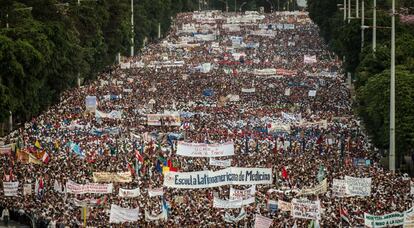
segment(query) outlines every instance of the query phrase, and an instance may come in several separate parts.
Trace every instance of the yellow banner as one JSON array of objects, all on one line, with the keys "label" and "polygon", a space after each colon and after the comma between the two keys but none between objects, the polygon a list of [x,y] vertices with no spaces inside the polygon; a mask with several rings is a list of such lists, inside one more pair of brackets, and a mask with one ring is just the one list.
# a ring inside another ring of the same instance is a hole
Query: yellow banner
[{"label": "yellow banner", "polygon": [[116,173],[106,172],[94,172],[93,174],[93,178],[94,182],[114,182],[127,183],[132,182],[132,177],[130,172],[120,172]]}]

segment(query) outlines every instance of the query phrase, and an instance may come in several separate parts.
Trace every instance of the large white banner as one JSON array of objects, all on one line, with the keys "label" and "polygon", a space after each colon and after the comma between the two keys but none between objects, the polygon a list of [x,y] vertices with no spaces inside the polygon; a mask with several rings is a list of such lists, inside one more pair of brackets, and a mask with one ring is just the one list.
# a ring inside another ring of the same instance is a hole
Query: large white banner
[{"label": "large white banner", "polygon": [[117,223],[130,222],[134,222],[138,221],[138,219],[139,213],[138,208],[134,209],[123,208],[114,204],[111,205],[110,214],[110,223]]},{"label": "large white banner", "polygon": [[247,199],[243,200],[242,199],[230,200],[224,200],[217,198],[219,197],[214,197],[213,200],[213,207],[216,208],[224,208],[228,209],[235,208],[240,208],[245,205],[248,205],[255,202],[255,197],[251,197]]},{"label": "large white banner", "polygon": [[140,191],[139,188],[133,189],[127,189],[119,188],[119,197],[124,198],[131,198],[138,197],[140,195]]},{"label": "large white banner", "polygon": [[92,193],[99,194],[103,194],[112,193],[113,188],[113,184],[104,184],[92,183],[82,184],[78,184],[70,180],[68,180],[66,184],[66,189],[67,193],[80,194]]},{"label": "large white banner", "polygon": [[181,141],[178,141],[177,146],[177,155],[193,157],[215,157],[230,156],[234,155],[234,143],[232,142],[228,142],[221,144],[216,144],[194,143],[189,143]]},{"label": "large white banner", "polygon": [[403,227],[406,228],[414,228],[414,209],[413,207],[411,208],[405,212],[404,223]]},{"label": "large white banner", "polygon": [[292,209],[292,204],[289,202],[283,201],[279,199],[278,202],[278,208],[282,211],[291,211]]},{"label": "large white banner", "polygon": [[346,181],[341,179],[333,179],[332,190],[333,196],[338,197],[346,197]]},{"label": "large white banner", "polygon": [[345,176],[346,187],[346,191],[347,195],[354,196],[370,196],[371,192],[371,182],[372,182],[371,178],[358,178],[347,176]]},{"label": "large white banner", "polygon": [[268,184],[272,184],[273,181],[272,176],[272,168],[249,168],[235,167],[231,167],[222,170],[216,171],[209,171],[187,172],[167,172],[164,177],[164,186],[168,187],[177,188],[183,188],[190,189],[203,188],[216,187],[230,184],[237,185],[247,185]]},{"label": "large white banner", "polygon": [[224,167],[228,167],[232,165],[231,164],[232,159],[223,160],[213,159],[215,158],[210,158],[209,163],[209,165],[214,166]]},{"label": "large white banner", "polygon": [[4,197],[5,196],[18,196],[18,190],[19,182],[3,182]]},{"label": "large white banner", "polygon": [[163,125],[168,126],[181,126],[180,115],[178,114],[147,114],[147,124],[150,126],[161,126],[161,118],[163,121]]},{"label": "large white banner", "polygon": [[166,220],[167,218],[167,214],[164,212],[162,212],[157,215],[153,215],[151,214],[147,211],[145,211],[145,219],[147,222],[161,220]]},{"label": "large white banner", "polygon": [[366,213],[364,213],[364,225],[367,227],[374,227],[378,228],[385,227],[400,226],[404,224],[404,221],[405,213],[396,212],[392,212],[394,213],[386,214],[381,216],[377,216]]},{"label": "large white banner", "polygon": [[246,199],[255,195],[256,191],[255,185],[252,185],[250,188],[243,190],[234,189],[232,186],[230,189],[230,193],[229,198],[233,200],[240,199]]},{"label": "large white banner", "polygon": [[291,214],[293,218],[299,218],[316,220],[321,218],[321,216],[320,201],[311,201],[307,199],[293,199],[292,202],[292,209]]},{"label": "large white banner", "polygon": [[255,223],[254,227],[257,228],[269,228],[271,225],[273,221],[271,218],[268,218],[258,214],[256,214],[255,219]]},{"label": "large white banner", "polygon": [[163,196],[163,188],[158,188],[156,189],[148,189],[148,193],[150,197],[159,196]]}]

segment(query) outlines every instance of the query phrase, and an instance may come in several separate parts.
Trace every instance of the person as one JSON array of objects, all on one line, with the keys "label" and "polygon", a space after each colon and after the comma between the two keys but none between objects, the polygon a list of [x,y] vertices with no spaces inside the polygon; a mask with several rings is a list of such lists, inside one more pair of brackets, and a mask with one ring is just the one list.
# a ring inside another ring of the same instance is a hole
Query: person
[{"label": "person", "polygon": [[6,207],[4,210],[3,208],[2,215],[2,219],[5,226],[8,226],[9,220],[9,215],[10,217],[9,212],[9,211]]}]

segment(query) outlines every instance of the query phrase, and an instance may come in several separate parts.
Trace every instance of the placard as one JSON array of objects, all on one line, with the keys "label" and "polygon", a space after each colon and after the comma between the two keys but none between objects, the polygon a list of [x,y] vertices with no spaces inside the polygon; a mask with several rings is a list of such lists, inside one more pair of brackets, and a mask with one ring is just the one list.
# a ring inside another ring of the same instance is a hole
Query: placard
[{"label": "placard", "polygon": [[189,143],[181,141],[178,141],[177,146],[177,155],[192,157],[215,157],[230,156],[234,155],[234,143],[232,142],[228,142],[221,144],[217,144],[195,143]]}]

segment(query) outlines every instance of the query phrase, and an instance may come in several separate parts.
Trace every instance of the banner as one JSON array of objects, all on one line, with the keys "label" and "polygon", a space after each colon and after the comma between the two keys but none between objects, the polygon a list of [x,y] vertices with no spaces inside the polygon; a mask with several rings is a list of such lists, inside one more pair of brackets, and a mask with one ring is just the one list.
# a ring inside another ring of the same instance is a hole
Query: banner
[{"label": "banner", "polygon": [[163,212],[162,212],[159,214],[155,216],[151,215],[148,211],[145,211],[145,221],[150,222],[150,221],[165,220],[167,219],[167,214]]},{"label": "banner", "polygon": [[309,55],[304,55],[304,63],[309,64],[315,63],[317,62],[316,55],[311,55],[313,56]]},{"label": "banner", "polygon": [[24,196],[28,195],[32,195],[32,184],[24,184],[23,187],[23,194]]},{"label": "banner", "polygon": [[255,202],[255,197],[251,197],[247,199],[243,200],[242,199],[232,200],[224,200],[217,198],[219,197],[214,197],[213,200],[213,207],[216,208],[224,208],[228,209],[235,208],[241,208],[242,206],[251,204]]},{"label": "banner", "polygon": [[132,182],[132,177],[130,172],[120,172],[116,173],[106,172],[93,172],[93,181],[96,182],[114,182],[127,183]]},{"label": "banner", "polygon": [[88,193],[103,194],[112,193],[113,188],[113,184],[102,184],[92,183],[82,184],[78,184],[70,180],[69,179],[66,183],[66,191],[67,193],[78,194],[84,194]]},{"label": "banner", "polygon": [[161,126],[161,118],[163,121],[163,125],[168,126],[181,126],[180,115],[178,114],[147,114],[147,124],[150,126]]},{"label": "banner", "polygon": [[412,181],[410,181],[410,194],[413,195],[414,195],[414,182]]},{"label": "banner", "polygon": [[253,74],[258,75],[276,75],[276,69],[274,68],[268,68],[266,69],[254,69]]},{"label": "banner", "polygon": [[281,200],[278,200],[278,208],[282,211],[291,211],[292,209],[292,204],[290,202],[286,202]]},{"label": "banner", "polygon": [[236,223],[245,218],[247,214],[246,213],[243,207],[240,211],[239,215],[236,217],[235,217],[231,215],[227,212],[225,212],[225,215],[223,217],[225,222],[230,223]]},{"label": "banner", "polygon": [[233,142],[228,142],[221,144],[216,144],[194,143],[189,143],[181,141],[178,141],[177,146],[177,155],[192,157],[215,157],[230,156],[234,155],[234,146]]},{"label": "banner", "polygon": [[268,209],[273,213],[277,211],[278,207],[278,202],[274,200],[268,200],[267,203]]},{"label": "banner", "polygon": [[309,90],[308,95],[310,97],[315,97],[316,95],[316,90]]},{"label": "banner", "polygon": [[223,160],[219,160],[212,158],[210,158],[209,163],[209,165],[214,166],[224,167],[228,167],[232,165],[231,164],[232,159]]},{"label": "banner", "polygon": [[250,188],[243,190],[234,189],[232,186],[230,189],[230,193],[229,197],[231,200],[242,199],[246,199],[255,195],[256,191],[256,189],[255,185],[252,185]]},{"label": "banner", "polygon": [[110,223],[117,223],[130,222],[134,222],[138,221],[139,211],[138,213],[138,208],[134,209],[131,209],[123,208],[114,204],[111,205],[110,214]]},{"label": "banner", "polygon": [[168,187],[193,189],[198,188],[203,188],[216,187],[230,184],[237,185],[247,185],[268,184],[272,184],[273,181],[272,176],[272,168],[249,168],[235,167],[231,167],[222,170],[216,171],[209,171],[187,172],[167,172],[164,178],[164,186]]},{"label": "banner", "polygon": [[255,93],[255,88],[243,88],[240,90],[244,93]]},{"label": "banner", "polygon": [[0,155],[10,155],[12,151],[12,148],[10,144],[8,145],[4,145],[0,146]]},{"label": "banner", "polygon": [[105,113],[98,110],[95,110],[95,118],[103,118],[118,119],[122,119],[122,111],[114,110],[109,113]]},{"label": "banner", "polygon": [[291,214],[293,218],[299,218],[316,220],[320,220],[321,216],[320,201],[311,201],[307,199],[293,199],[292,202],[292,209]]},{"label": "banner", "polygon": [[370,196],[371,192],[371,178],[358,178],[347,176],[345,176],[346,188],[346,194],[352,196]]},{"label": "banner", "polygon": [[414,209],[413,207],[411,208],[404,213],[405,214],[404,219],[404,223],[403,227],[406,228],[414,228]]},{"label": "banner", "polygon": [[272,219],[268,218],[258,214],[256,214],[255,217],[255,222],[254,227],[257,228],[269,228],[271,225],[273,221]]},{"label": "banner", "polygon": [[377,227],[375,228],[385,227],[400,226],[404,224],[404,213],[396,212],[380,216],[377,216],[366,213],[364,213],[364,225],[367,227]]},{"label": "banner", "polygon": [[18,196],[18,190],[19,182],[3,182],[4,197],[5,196]]},{"label": "banner", "polygon": [[138,197],[140,195],[140,191],[139,188],[133,189],[127,189],[119,188],[119,197],[124,198],[131,198]]},{"label": "banner", "polygon": [[306,189],[301,189],[298,195],[315,195],[322,194],[327,192],[327,179],[325,179],[316,186],[312,188]]},{"label": "banner", "polygon": [[341,179],[333,179],[332,190],[333,196],[338,197],[346,197],[346,181]]},{"label": "banner", "polygon": [[150,197],[159,196],[163,196],[163,188],[158,188],[156,189],[148,189],[148,193]]}]

